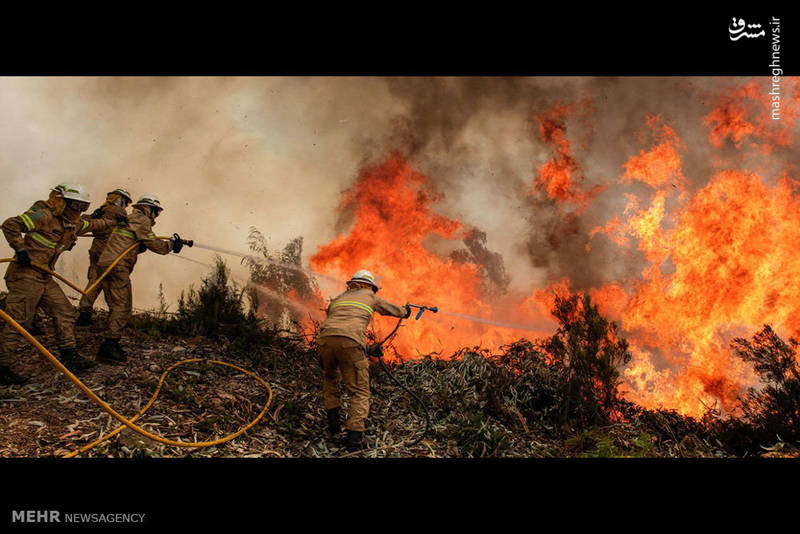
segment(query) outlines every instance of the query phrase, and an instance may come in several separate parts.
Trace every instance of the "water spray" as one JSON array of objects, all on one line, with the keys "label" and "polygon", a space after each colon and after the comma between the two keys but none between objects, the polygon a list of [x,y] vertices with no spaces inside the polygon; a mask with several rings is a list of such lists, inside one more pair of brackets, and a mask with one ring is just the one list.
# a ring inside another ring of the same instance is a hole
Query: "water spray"
[{"label": "water spray", "polygon": [[[395,377],[384,361],[382,347],[397,331],[404,318],[400,318],[392,331],[381,341],[366,347],[366,353],[377,359],[382,369],[391,380],[421,406],[425,420],[425,426],[422,433],[414,440],[404,443],[403,446],[409,447],[417,444],[426,436],[430,426],[430,418],[427,407],[422,399],[413,392]],[[207,245],[196,243],[199,248],[203,248],[225,254],[229,254],[250,259],[259,262],[265,262],[325,277],[338,282],[336,279],[311,271],[294,266],[272,261],[254,256]],[[418,321],[426,310],[436,314],[440,309],[436,306],[428,306],[408,303],[407,307],[419,309],[414,319]],[[265,288],[248,284],[251,287],[269,292],[274,297],[290,305],[297,306],[282,295]],[[183,260],[213,268],[210,264],[182,256],[174,256]]]},{"label": "water spray", "polygon": [[527,325],[518,323],[504,322],[494,320],[460,313],[441,310],[442,314],[478,323],[503,327],[511,329],[521,330],[535,332],[541,332],[552,326],[552,323],[538,327],[535,325]]},{"label": "water spray", "polygon": [[[265,258],[202,243],[194,242],[195,247],[242,258],[258,263],[273,265],[305,273],[306,275],[319,277],[337,284],[345,284],[343,280],[309,269]],[[541,332],[553,325],[549,324],[540,326],[498,321],[461,313],[441,310],[437,307],[429,307],[413,304],[409,304],[410,306],[421,310],[417,314],[416,319],[419,319],[422,314],[426,309],[436,313],[440,312],[445,315],[473,322],[512,329],[534,332]]]},{"label": "water spray", "polygon": [[[284,295],[275,291],[260,285],[255,284],[251,281],[245,280],[236,276],[231,274],[232,278],[248,287],[252,288],[264,295],[273,299],[278,300],[300,312],[307,313],[313,313],[319,311],[315,309],[289,299]],[[180,255],[170,255],[173,257],[212,269],[214,270],[215,266],[204,262]]]},{"label": "water spray", "polygon": [[340,284],[345,283],[334,277],[295,265],[281,262],[262,257],[252,255],[201,243],[194,242],[194,246],[207,250],[238,257],[252,261],[257,263],[273,265],[292,270],[304,273],[308,275],[315,276]]}]

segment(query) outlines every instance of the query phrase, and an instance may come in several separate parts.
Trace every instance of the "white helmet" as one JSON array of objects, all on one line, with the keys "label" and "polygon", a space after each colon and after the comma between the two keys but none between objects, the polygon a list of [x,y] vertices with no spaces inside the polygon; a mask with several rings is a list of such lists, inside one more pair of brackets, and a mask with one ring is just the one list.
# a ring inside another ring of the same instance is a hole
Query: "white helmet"
[{"label": "white helmet", "polygon": [[157,196],[153,194],[144,194],[133,206],[140,205],[152,206],[162,210],[163,208]]},{"label": "white helmet", "polygon": [[122,188],[118,188],[111,191],[106,194],[111,194],[116,193],[126,198],[128,202],[132,202],[132,198],[129,192],[126,190]]},{"label": "white helmet", "polygon": [[51,191],[54,191],[60,194],[62,194],[64,190],[67,186],[67,184],[58,184],[51,189]]},{"label": "white helmet", "polygon": [[352,282],[359,282],[368,284],[372,286],[373,292],[377,292],[379,288],[375,283],[374,277],[370,271],[366,270],[358,270],[352,277],[348,282],[348,284]]},{"label": "white helmet", "polygon": [[80,184],[63,184],[54,189],[61,188],[61,192],[64,199],[80,201],[81,202],[90,203],[90,194],[84,185]]}]

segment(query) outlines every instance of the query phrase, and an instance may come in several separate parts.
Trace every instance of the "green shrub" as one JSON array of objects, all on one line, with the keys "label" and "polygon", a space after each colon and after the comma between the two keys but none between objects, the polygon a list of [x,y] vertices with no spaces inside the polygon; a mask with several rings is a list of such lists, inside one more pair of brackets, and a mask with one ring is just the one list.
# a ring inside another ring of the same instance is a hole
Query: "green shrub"
[{"label": "green shrub", "polygon": [[159,310],[134,314],[129,324],[145,335],[172,335],[184,337],[203,336],[213,340],[230,342],[227,347],[230,354],[248,359],[255,365],[262,364],[282,349],[297,350],[296,341],[278,335],[276,330],[256,315],[254,306],[250,304],[254,298],[249,288],[242,288],[230,279],[229,269],[221,258],[217,256],[212,272],[201,280],[199,289],[190,288],[179,296],[177,313],[168,313],[163,299]]}]

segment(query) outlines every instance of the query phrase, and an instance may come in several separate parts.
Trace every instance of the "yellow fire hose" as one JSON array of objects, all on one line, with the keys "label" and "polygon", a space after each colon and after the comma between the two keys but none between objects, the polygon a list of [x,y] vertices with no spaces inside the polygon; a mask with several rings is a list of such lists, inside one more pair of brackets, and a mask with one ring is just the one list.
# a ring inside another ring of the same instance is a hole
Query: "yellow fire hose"
[{"label": "yellow fire hose", "polygon": [[[238,437],[258,423],[266,413],[271,403],[273,394],[269,384],[252,372],[230,363],[221,361],[196,358],[182,360],[168,367],[162,374],[156,389],[149,401],[134,417],[128,420],[99,397],[69,370],[23,327],[4,311],[0,309],[0,317],[15,329],[61,372],[104,411],[124,425],[95,441],[63,456],[64,457],[73,457],[92,448],[117,434],[126,427],[152,440],[171,446],[201,448],[222,444]],[[265,387],[268,393],[267,401],[258,416],[245,426],[236,432],[216,440],[199,442],[188,442],[171,440],[154,434],[133,423],[144,414],[154,403],[169,372],[181,365],[196,362],[205,362],[235,369],[253,378]],[[35,268],[51,274],[80,293],[85,294],[94,289],[123,257],[140,244],[137,242],[120,254],[98,279],[84,290],[82,290],[57,273],[44,266],[31,264]],[[0,263],[13,262],[14,258],[0,259]],[[157,239],[168,239],[158,235]]]}]

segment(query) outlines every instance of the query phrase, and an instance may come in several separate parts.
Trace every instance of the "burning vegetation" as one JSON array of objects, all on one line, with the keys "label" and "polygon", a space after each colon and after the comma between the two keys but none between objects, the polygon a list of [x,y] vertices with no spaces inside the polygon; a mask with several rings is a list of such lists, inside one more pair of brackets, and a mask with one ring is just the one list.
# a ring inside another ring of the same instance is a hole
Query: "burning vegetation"
[{"label": "burning vegetation", "polygon": [[[665,116],[646,115],[634,141],[642,147],[624,162],[617,177],[591,178],[579,160],[596,110],[591,98],[558,104],[532,112],[533,137],[551,150],[551,156],[534,170],[529,190],[519,192],[530,201],[533,210],[550,213],[548,223],[535,229],[527,250],[547,264],[547,256],[570,252],[574,264],[583,262],[576,251],[592,252],[598,245],[614,251],[617,263],[631,266],[624,275],[601,281],[556,274],[547,284],[532,287],[527,294],[509,290],[504,258],[493,251],[482,230],[436,212],[444,195],[400,153],[363,168],[356,183],[343,195],[339,236],[316,252],[309,261],[314,269],[341,278],[366,265],[378,273],[386,298],[436,303],[444,311],[461,311],[514,324],[545,325],[555,290],[576,291],[591,295],[598,308],[619,324],[619,331],[629,342],[629,355],[621,369],[620,388],[628,398],[650,409],[666,408],[699,418],[711,407],[727,414],[736,414],[738,400],[759,378],[730,349],[731,340],[767,322],[789,336],[798,332],[796,255],[793,248],[800,209],[790,163],[763,173],[741,168],[750,156],[745,140],[753,138],[755,158],[763,156],[765,142],[782,155],[794,138],[793,119],[774,128],[753,116],[754,81],[708,99],[713,109],[696,122],[711,128],[708,139],[711,148],[743,151],[739,159],[728,162],[719,153],[709,177],[686,176],[683,161],[692,151]],[[399,358],[412,359],[428,353],[447,359],[461,347],[475,345],[492,350],[524,337],[542,336],[553,327],[539,326],[536,332],[458,320],[454,315],[444,314],[404,330],[397,347]],[[620,211],[590,227],[594,203],[607,203],[611,194],[626,200]],[[573,125],[588,133],[571,139],[568,134]],[[390,327],[378,321],[377,328],[382,333]],[[584,262],[582,269],[592,271],[593,265]]]},{"label": "burning vegetation", "polygon": [[[792,456],[799,454],[800,374],[795,339],[785,342],[767,325],[750,339],[737,337],[730,346],[734,355],[762,378],[762,384],[737,399],[736,415],[725,415],[711,408],[700,419],[663,409],[649,409],[626,399],[621,385],[631,353],[618,325],[605,317],[589,295],[556,292],[550,301],[557,328],[554,334],[530,340],[522,339],[494,348],[464,347],[444,359],[435,354],[403,361],[398,343],[391,347],[396,357],[391,365],[396,376],[426,400],[432,422],[427,438],[411,448],[401,444],[422,429],[417,407],[381,373],[374,372],[372,384],[374,396],[366,436],[372,448],[359,454],[371,456],[492,457],[616,456],[671,457],[767,455]],[[163,309],[135,314],[128,329],[135,350],[143,355],[127,370],[108,366],[88,382],[91,388],[107,388],[108,401],[126,413],[134,412],[141,395],[155,389],[161,371],[185,353],[225,358],[250,367],[267,379],[278,396],[266,419],[243,438],[223,447],[190,452],[197,456],[339,456],[347,454],[324,437],[325,414],[319,401],[315,322],[307,331],[300,320],[287,329],[255,312],[261,308],[257,298],[230,279],[228,269],[220,258],[212,271],[180,300],[176,313]],[[94,406],[77,402],[71,385],[31,356],[25,365],[37,379],[30,385],[7,393],[0,400],[0,420],[9,439],[0,456],[48,456],[94,440],[98,424]],[[175,437],[210,440],[231,432],[252,414],[264,393],[257,385],[216,368],[202,367],[168,378],[162,396],[145,417]],[[118,438],[90,450],[89,456],[183,456],[187,451],[147,442],[126,431]],[[14,424],[27,418],[39,425],[35,441]],[[134,378],[135,388],[122,387],[117,374],[125,372]],[[42,340],[49,342],[53,325],[44,318]],[[100,344],[99,333],[87,332],[86,347]],[[66,399],[55,407],[43,390]],[[103,431],[110,431],[117,423],[108,419]]]},{"label": "burning vegetation", "polygon": [[[642,114],[623,144],[628,148],[619,166],[596,173],[581,157],[597,135],[594,123],[600,104],[594,97],[535,104],[527,110],[529,138],[540,150],[526,181],[511,188],[531,228],[516,256],[498,254],[486,229],[474,225],[447,201],[452,184],[423,171],[426,150],[437,137],[406,124],[415,136],[411,146],[400,142],[363,163],[355,180],[342,193],[335,236],[312,251],[304,265],[304,238],[291,239],[281,252],[272,250],[258,229],[249,230],[248,282],[235,285],[221,260],[199,288],[182,295],[176,314],[139,314],[131,324],[140,335],[199,336],[264,369],[281,397],[266,423],[281,439],[269,438],[284,456],[323,456],[340,454],[320,437],[324,417],[319,400],[316,331],[328,299],[344,289],[334,283],[365,267],[376,274],[381,296],[391,301],[436,305],[441,312],[405,322],[384,352],[399,379],[428,401],[432,425],[429,437],[409,451],[398,445],[420,427],[414,406],[377,373],[369,433],[375,455],[486,456],[726,456],[796,454],[800,441],[800,369],[797,352],[800,329],[800,264],[795,245],[800,239],[800,197],[798,192],[796,118],[800,108],[800,80],[787,78],[788,96],[781,124],[768,122],[763,88],[756,82],[740,84],[704,97],[705,112],[687,122],[662,114]],[[394,321],[375,316],[369,338],[382,340],[394,325]],[[528,261],[538,277],[520,281],[512,276],[518,261]],[[456,147],[457,131],[442,127],[446,147]],[[414,92],[397,80],[398,91]]]}]

